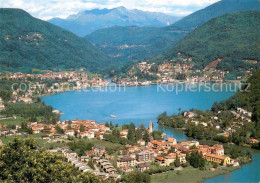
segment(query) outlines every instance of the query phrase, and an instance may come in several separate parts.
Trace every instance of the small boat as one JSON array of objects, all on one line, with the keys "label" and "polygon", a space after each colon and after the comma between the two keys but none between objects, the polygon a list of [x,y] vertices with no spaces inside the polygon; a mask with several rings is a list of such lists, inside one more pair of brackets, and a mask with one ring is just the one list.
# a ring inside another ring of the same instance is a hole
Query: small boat
[{"label": "small boat", "polygon": [[110,115],[111,118],[116,118],[116,116],[114,115]]}]

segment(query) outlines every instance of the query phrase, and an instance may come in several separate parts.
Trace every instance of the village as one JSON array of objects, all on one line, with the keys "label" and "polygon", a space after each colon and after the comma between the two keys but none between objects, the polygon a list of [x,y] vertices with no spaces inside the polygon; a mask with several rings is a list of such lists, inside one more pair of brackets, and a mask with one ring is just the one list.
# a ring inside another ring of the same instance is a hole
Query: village
[{"label": "village", "polygon": [[[109,85],[108,81],[101,78],[100,76],[88,74],[81,71],[77,72],[71,71],[66,72],[65,70],[61,72],[46,72],[42,74],[27,74],[19,72],[15,73],[8,72],[0,73],[0,79],[4,79],[7,78],[10,83],[11,87],[11,99],[6,102],[11,103],[23,102],[29,104],[36,102],[33,100],[37,97],[40,97],[48,95],[52,95],[58,93],[75,90],[86,90],[90,88],[97,88],[104,87]],[[5,107],[4,102],[1,96],[0,101],[0,113]]]},{"label": "village", "polygon": [[[223,146],[219,144],[216,144],[212,146],[204,145],[200,145],[198,141],[178,141],[174,138],[166,137],[160,140],[156,140],[151,137],[147,142],[141,138],[134,145],[126,144],[124,149],[117,149],[116,153],[108,154],[107,149],[103,146],[99,146],[95,145],[81,156],[79,156],[76,152],[71,150],[68,146],[58,146],[48,151],[60,154],[66,158],[68,163],[70,163],[83,172],[92,172],[104,180],[109,179],[118,179],[123,175],[133,171],[149,171],[152,164],[155,164],[159,167],[172,167],[175,161],[179,161],[181,166],[182,165],[187,163],[186,157],[188,153],[197,152],[201,154],[205,160],[222,166],[239,166],[239,162],[225,155]],[[55,143],[63,141],[69,142],[71,138],[82,139],[89,141],[93,139],[106,140],[104,138],[105,134],[111,134],[112,129],[103,123],[98,123],[93,120],[79,120],[77,120],[57,122],[57,125],[49,124],[43,124],[35,122],[28,122],[26,127],[31,129],[33,134],[40,134],[39,138],[46,140],[46,143]],[[21,131],[22,126],[17,124],[15,129],[8,129],[6,125],[0,125],[0,132],[1,138],[16,136],[23,136],[27,133]],[[125,129],[120,131],[120,136],[124,138],[128,138],[128,130]],[[149,134],[153,134],[153,125],[150,121],[149,127],[145,129]],[[214,167],[210,169],[214,172]],[[175,168],[171,168],[172,172]]]},{"label": "village", "polygon": [[[129,69],[127,74],[123,77],[115,77],[113,81],[119,86],[143,86],[155,84],[163,84],[184,82],[185,83],[205,83],[210,82],[217,83],[221,83],[225,81],[234,82],[245,80],[252,75],[253,68],[247,69],[249,70],[244,71],[243,76],[238,76],[232,80],[227,80],[226,77],[230,74],[229,71],[224,71],[217,69],[217,65],[223,60],[221,59],[217,59],[213,61],[203,69],[194,69],[193,58],[184,56],[182,53],[178,53],[178,57],[174,59],[170,60],[164,60],[162,63],[158,64],[152,62],[146,61],[141,62],[134,65]],[[243,60],[244,62],[248,62],[247,60]]]}]

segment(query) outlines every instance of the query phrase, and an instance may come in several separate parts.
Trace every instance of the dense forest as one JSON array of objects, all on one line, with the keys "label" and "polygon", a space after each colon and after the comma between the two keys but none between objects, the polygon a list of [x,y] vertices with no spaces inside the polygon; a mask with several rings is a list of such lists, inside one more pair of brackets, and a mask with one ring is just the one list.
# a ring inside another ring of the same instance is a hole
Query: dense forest
[{"label": "dense forest", "polygon": [[[217,64],[217,69],[229,71],[230,73],[234,72],[238,73],[242,70],[247,70],[252,67],[255,68],[259,68],[260,54],[260,50],[259,46],[260,42],[260,12],[241,12],[233,14],[228,14],[211,20],[198,28],[191,33],[164,54],[163,53],[163,58],[170,59],[175,58],[178,52],[188,57],[192,57],[195,64],[195,68],[202,69],[206,67],[211,62],[217,59],[223,59]],[[251,63],[254,61],[258,61],[258,63]]]},{"label": "dense forest", "polygon": [[0,66],[1,70],[20,71],[30,72],[32,68],[45,69],[56,69],[85,68],[90,71],[97,72],[105,69],[109,69],[111,62],[109,58],[87,40],[83,38],[80,38],[73,34],[47,22],[34,18],[25,11],[18,9],[2,9],[0,11],[0,47],[1,51],[0,60]]}]

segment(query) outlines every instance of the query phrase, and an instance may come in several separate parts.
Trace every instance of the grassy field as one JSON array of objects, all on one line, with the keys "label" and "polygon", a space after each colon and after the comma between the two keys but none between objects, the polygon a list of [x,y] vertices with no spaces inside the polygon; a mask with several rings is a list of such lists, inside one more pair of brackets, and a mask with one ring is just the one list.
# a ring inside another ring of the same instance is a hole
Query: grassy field
[{"label": "grassy field", "polygon": [[207,170],[203,171],[203,170],[196,169],[190,166],[187,167],[182,170],[181,169],[177,175],[177,172],[179,171],[172,171],[164,173],[153,175],[151,177],[151,182],[154,183],[178,183],[182,182],[189,183],[197,183],[202,181],[205,179],[211,178],[216,176],[222,174],[233,171],[234,170],[239,168],[237,167],[219,167],[219,169],[214,171],[210,171],[209,168],[213,166],[208,165],[206,166]]},{"label": "grassy field", "polygon": [[95,139],[91,139],[86,141],[93,143],[95,146],[104,146],[105,148],[120,149],[123,147],[124,147],[124,146],[120,144],[114,143],[107,141]]},{"label": "grassy field", "polygon": [[24,120],[25,119],[19,116],[17,116],[16,119],[10,119],[4,120],[0,120],[0,125],[20,125]]}]

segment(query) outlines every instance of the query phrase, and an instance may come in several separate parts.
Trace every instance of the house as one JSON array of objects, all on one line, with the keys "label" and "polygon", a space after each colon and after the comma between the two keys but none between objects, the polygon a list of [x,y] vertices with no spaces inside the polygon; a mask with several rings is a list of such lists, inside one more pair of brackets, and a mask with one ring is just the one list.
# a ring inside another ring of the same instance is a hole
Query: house
[{"label": "house", "polygon": [[117,167],[133,166],[137,165],[136,164],[136,160],[134,158],[124,157],[126,158],[122,158],[118,160],[117,161]]},{"label": "house", "polygon": [[0,129],[0,135],[7,135],[10,131],[10,129]]},{"label": "house", "polygon": [[219,144],[215,144],[215,146],[214,144],[212,148],[211,146],[211,153],[214,154],[222,156],[224,156],[224,150],[223,146]]},{"label": "house", "polygon": [[173,145],[177,144],[177,140],[174,138],[172,138],[168,137],[167,141],[169,145]]},{"label": "house", "polygon": [[170,154],[164,157],[165,163],[166,166],[170,166],[170,164],[174,163],[176,159],[176,154],[174,153],[170,153]]},{"label": "house", "polygon": [[44,135],[43,134],[42,139],[50,139],[49,135]]},{"label": "house", "polygon": [[19,101],[21,101],[25,103],[32,103],[32,98],[28,97],[19,97]]},{"label": "house", "polygon": [[145,141],[141,139],[136,142],[141,146],[145,146]]},{"label": "house", "polygon": [[126,166],[125,166],[121,169],[124,173],[128,173],[133,171],[133,168]]},{"label": "house", "polygon": [[232,159],[230,159],[230,164],[232,164],[235,168],[235,166],[239,166],[239,164],[238,160]]},{"label": "house", "polygon": [[161,166],[166,166],[164,157],[159,157],[159,156],[155,158],[155,162],[159,164]]},{"label": "house", "polygon": [[251,138],[253,139],[248,139],[248,142],[254,144],[259,143],[259,140],[255,139]]},{"label": "house", "polygon": [[213,127],[217,129],[220,129],[220,125],[218,124],[213,124]]},{"label": "house", "polygon": [[[74,151],[68,150],[64,152],[64,154],[66,157],[70,157],[77,158],[77,153]],[[77,159],[76,161],[78,161]]]},{"label": "house", "polygon": [[121,133],[120,131],[120,136],[126,138],[127,138],[128,133],[128,129],[124,129],[124,131],[123,129]]},{"label": "house", "polygon": [[142,152],[138,153],[138,159],[136,159],[140,162],[144,162],[153,161],[154,159],[154,152],[150,151],[144,151],[146,152]]},{"label": "house", "polygon": [[230,162],[230,158],[226,156],[221,156],[214,154],[210,154],[208,153],[204,155],[204,156],[207,161],[214,162],[220,164],[222,163],[223,165],[224,166],[232,164]]},{"label": "house", "polygon": [[33,134],[37,134],[41,132],[40,131],[38,127],[32,127]]},{"label": "house", "polygon": [[73,129],[69,130],[67,130],[66,129],[65,134],[69,136],[73,136],[75,133]]},{"label": "house", "polygon": [[63,135],[57,134],[53,134],[52,137],[55,138],[60,139],[62,136]]},{"label": "house", "polygon": [[103,155],[105,152],[105,147],[103,146],[96,146],[92,147],[92,150],[95,155]]},{"label": "house", "polygon": [[0,102],[0,112],[4,110],[5,108],[4,104],[1,104]]},{"label": "house", "polygon": [[116,183],[117,179],[121,178],[121,175],[117,174],[110,174],[109,177],[110,178],[114,180]]},{"label": "house", "polygon": [[89,160],[89,156],[81,156],[80,158],[81,162],[88,162]]},{"label": "house", "polygon": [[144,163],[140,163],[142,164],[138,164],[136,167],[139,171],[143,172],[144,171],[149,170],[149,166]]}]

